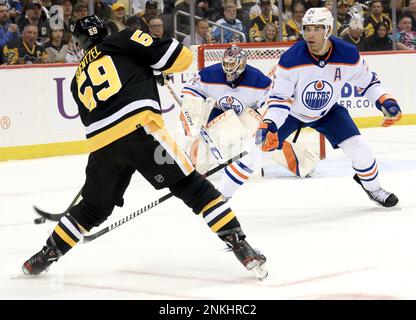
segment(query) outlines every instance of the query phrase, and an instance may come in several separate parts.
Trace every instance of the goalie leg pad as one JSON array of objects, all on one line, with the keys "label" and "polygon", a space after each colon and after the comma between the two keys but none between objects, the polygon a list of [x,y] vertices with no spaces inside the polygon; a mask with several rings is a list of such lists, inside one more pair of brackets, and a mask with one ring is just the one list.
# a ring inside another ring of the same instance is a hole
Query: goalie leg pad
[{"label": "goalie leg pad", "polygon": [[295,175],[295,176],[303,178],[307,176],[313,170],[320,159],[314,152],[301,143],[291,143],[287,141],[283,141],[282,149],[273,151],[270,158],[274,161],[285,167]]},{"label": "goalie leg pad", "polygon": [[242,151],[242,139],[244,136],[244,127],[236,114],[234,110],[227,110],[207,124],[207,128],[206,130],[213,142],[216,146],[224,159],[228,159],[236,155]]},{"label": "goalie leg pad", "polygon": [[239,117],[239,119],[245,128],[247,138],[251,138],[253,136],[257,129],[262,119],[262,116],[256,111],[250,108],[245,108],[241,113]]},{"label": "goalie leg pad", "polygon": [[[244,128],[234,110],[228,110],[221,114],[208,123],[205,132],[201,131],[202,132],[208,134],[208,138],[212,140],[212,145],[215,145],[215,150],[210,150],[206,143],[200,142],[198,148],[198,153],[196,164],[196,168],[199,172],[203,172],[219,162],[219,158],[228,159],[238,154],[242,151],[242,146],[244,134]],[[201,135],[201,140],[204,139]],[[218,154],[222,155],[220,158]]]}]

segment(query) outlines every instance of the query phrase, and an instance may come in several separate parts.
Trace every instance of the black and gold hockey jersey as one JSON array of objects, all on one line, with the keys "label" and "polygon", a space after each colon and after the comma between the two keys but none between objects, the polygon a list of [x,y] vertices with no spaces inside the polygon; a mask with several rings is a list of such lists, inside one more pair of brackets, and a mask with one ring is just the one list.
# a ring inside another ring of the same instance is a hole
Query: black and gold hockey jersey
[{"label": "black and gold hockey jersey", "polygon": [[154,38],[140,30],[125,29],[106,38],[100,43],[89,50],[80,62],[71,84],[71,92],[78,106],[80,117],[86,129],[86,134],[89,151],[92,152],[105,146],[136,130],[138,125],[160,128],[164,127],[160,106],[160,100],[155,79],[152,70],[162,71],[168,73],[184,71],[192,61],[192,52],[174,39],[161,40]]},{"label": "black and gold hockey jersey", "polygon": [[9,43],[3,47],[4,60],[6,64],[12,65],[17,64],[35,64],[44,63],[48,62],[48,55],[45,49],[42,45],[35,44],[31,47],[24,42],[23,39],[19,38]]}]

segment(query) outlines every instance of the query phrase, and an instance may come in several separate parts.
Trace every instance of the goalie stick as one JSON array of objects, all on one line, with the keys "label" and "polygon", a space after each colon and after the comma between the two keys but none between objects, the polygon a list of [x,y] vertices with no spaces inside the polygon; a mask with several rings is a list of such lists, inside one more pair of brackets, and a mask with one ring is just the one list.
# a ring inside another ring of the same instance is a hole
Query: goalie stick
[{"label": "goalie stick", "polygon": [[[89,235],[85,235],[83,238],[83,243],[87,243],[92,241],[114,229],[127,222],[147,211],[165,201],[172,197],[174,195],[171,193],[169,193],[156,200],[141,208],[129,215],[94,233]],[[246,155],[248,153],[245,151],[236,156],[206,172],[203,177],[207,177],[221,170],[228,165]]]}]

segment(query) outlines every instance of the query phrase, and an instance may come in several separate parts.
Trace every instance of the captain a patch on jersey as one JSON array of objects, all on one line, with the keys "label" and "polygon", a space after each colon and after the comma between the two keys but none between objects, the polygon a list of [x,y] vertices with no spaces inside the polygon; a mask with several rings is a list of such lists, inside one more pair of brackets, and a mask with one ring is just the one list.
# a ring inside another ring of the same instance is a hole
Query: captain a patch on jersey
[{"label": "captain a patch on jersey", "polygon": [[243,104],[236,98],[232,96],[225,96],[218,100],[218,106],[221,110],[226,111],[230,109],[233,109],[236,113],[238,115],[241,113],[244,108]]},{"label": "captain a patch on jersey", "polygon": [[331,84],[327,81],[323,80],[316,80],[307,84],[301,95],[302,102],[306,108],[313,110],[320,110],[326,107],[333,95],[333,88]]}]

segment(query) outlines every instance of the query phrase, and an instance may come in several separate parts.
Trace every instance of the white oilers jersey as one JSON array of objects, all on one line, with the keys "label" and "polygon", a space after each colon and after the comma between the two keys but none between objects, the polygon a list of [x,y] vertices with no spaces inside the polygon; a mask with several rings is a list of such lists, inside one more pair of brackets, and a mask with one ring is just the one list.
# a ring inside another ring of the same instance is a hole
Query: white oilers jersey
[{"label": "white oilers jersey", "polygon": [[226,79],[220,63],[208,67],[201,70],[198,76],[191,80],[182,90],[182,96],[191,95],[203,98],[204,100],[211,98],[215,100],[214,107],[225,111],[233,108],[238,116],[245,108],[250,108],[257,109],[263,105],[269,93],[271,83],[271,79],[266,76],[259,70],[251,66],[247,65],[245,71],[241,80],[236,88],[232,88],[226,83]]},{"label": "white oilers jersey", "polygon": [[369,71],[365,62],[360,56],[356,47],[338,38],[330,37],[332,44],[331,48],[327,55],[320,60],[311,54],[304,40],[298,42],[283,54],[276,69],[273,87],[268,100],[268,110],[265,117],[274,121],[280,128],[289,113],[296,118],[306,123],[317,120],[325,115],[340,98],[341,90],[347,82],[358,87],[358,91],[363,94],[373,103],[385,92],[381,86],[376,74]]}]

